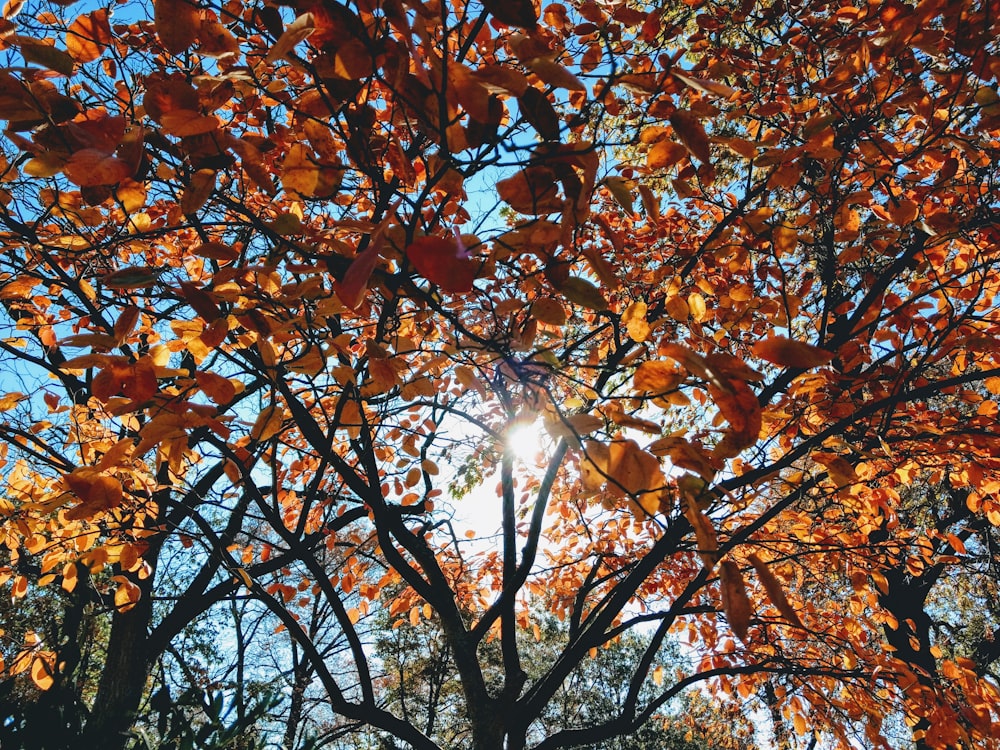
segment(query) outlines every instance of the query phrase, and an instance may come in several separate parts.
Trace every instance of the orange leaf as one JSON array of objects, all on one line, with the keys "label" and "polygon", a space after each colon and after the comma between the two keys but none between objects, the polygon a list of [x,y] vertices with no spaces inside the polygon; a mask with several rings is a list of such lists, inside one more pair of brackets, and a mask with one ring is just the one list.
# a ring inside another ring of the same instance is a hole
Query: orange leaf
[{"label": "orange leaf", "polygon": [[67,51],[73,59],[80,63],[86,63],[98,59],[107,45],[111,43],[112,38],[107,9],[102,8],[78,17],[67,29],[66,38]]},{"label": "orange leaf", "polygon": [[679,468],[688,469],[695,472],[707,482],[712,481],[716,473],[721,467],[721,462],[709,454],[701,445],[693,444],[684,438],[677,436],[668,436],[655,441],[648,446],[648,450],[655,455],[665,455],[669,457],[673,465]]},{"label": "orange leaf", "polygon": [[406,248],[406,256],[421,275],[448,293],[465,293],[471,291],[480,264],[468,256],[455,240],[432,236],[418,238]]},{"label": "orange leaf", "polygon": [[66,511],[65,515],[68,520],[78,520],[92,517],[98,513],[118,507],[123,501],[123,488],[120,481],[115,477],[101,473],[90,467],[80,467],[64,477],[67,487],[83,501],[78,505]]},{"label": "orange leaf", "polygon": [[140,310],[136,307],[131,305],[123,309],[122,313],[116,321],[113,328],[115,341],[119,345],[124,342],[135,326],[140,316]]},{"label": "orange leaf", "polygon": [[449,67],[448,72],[451,77],[450,82],[453,86],[459,102],[474,120],[484,123],[491,121],[490,99],[492,95],[483,84],[465,67],[461,65],[453,65]]},{"label": "orange leaf", "polygon": [[585,444],[584,449],[585,456],[580,463],[582,489],[585,496],[590,496],[600,491],[604,486],[607,480],[610,451],[607,445],[598,442],[590,441]]},{"label": "orange leaf", "polygon": [[640,300],[630,304],[623,313],[621,321],[626,327],[629,337],[637,342],[645,341],[651,335],[651,328],[646,318],[648,307],[644,301]]},{"label": "orange leaf", "polygon": [[699,555],[705,568],[710,569],[715,565],[719,558],[717,537],[714,527],[711,522],[697,506],[696,501],[692,499],[684,499],[684,514],[691,524],[695,534]]},{"label": "orange leaf", "polygon": [[211,400],[220,405],[228,404],[236,396],[236,388],[232,381],[222,376],[215,373],[203,371],[198,371],[195,375],[196,380],[200,388]]},{"label": "orange leaf", "polygon": [[154,366],[150,358],[146,357],[133,363],[122,358],[115,358],[94,377],[92,384],[92,391],[95,397],[106,403],[115,396],[123,395],[136,402],[144,402],[153,397],[158,389]]},{"label": "orange leaf", "polygon": [[608,491],[613,495],[619,497],[627,497],[639,517],[655,514],[659,510],[661,493],[665,485],[665,478],[660,467],[660,459],[641,449],[633,440],[616,440],[609,445],[608,468]]},{"label": "orange leaf", "polygon": [[587,91],[586,86],[574,75],[565,68],[553,61],[545,58],[536,58],[525,61],[527,67],[544,82],[556,88],[561,88],[571,91]]},{"label": "orange leaf", "polygon": [[673,72],[673,76],[681,81],[686,85],[699,91],[721,97],[728,98],[737,92],[737,90],[725,84],[707,79],[688,76],[677,72]]},{"label": "orange leaf", "polygon": [[889,213],[893,222],[898,226],[903,227],[907,227],[913,224],[919,216],[919,204],[912,200],[900,200],[897,204],[889,205]]},{"label": "orange leaf", "polygon": [[199,43],[198,52],[209,57],[222,58],[239,54],[239,42],[225,26],[216,21],[202,20],[199,31]]},{"label": "orange leaf", "polygon": [[32,662],[30,675],[32,680],[40,690],[45,691],[51,688],[54,684],[55,662],[55,653],[50,651],[42,651],[36,653]]},{"label": "orange leaf", "polygon": [[141,596],[141,591],[138,586],[125,576],[121,575],[116,575],[111,578],[118,584],[115,592],[114,601],[116,608],[123,612],[133,608],[139,600]]},{"label": "orange leaf", "polygon": [[116,157],[95,149],[82,149],[73,154],[63,168],[67,178],[78,186],[85,187],[108,185],[116,185],[132,175],[132,170],[127,163]]},{"label": "orange leaf", "polygon": [[364,300],[368,282],[378,262],[383,244],[383,236],[381,232],[372,236],[368,246],[361,252],[356,255],[341,281],[335,282],[334,287],[337,294],[343,304],[352,309],[357,309]]},{"label": "orange leaf", "polygon": [[197,39],[201,21],[200,15],[194,2],[187,0],[154,0],[154,22],[161,42],[167,51],[176,54],[184,53]]},{"label": "orange leaf", "polygon": [[176,137],[187,137],[207,134],[217,130],[220,125],[220,121],[215,115],[203,115],[198,110],[182,109],[176,109],[162,114],[160,122],[165,132]]},{"label": "orange leaf", "polygon": [[180,202],[181,211],[186,215],[193,214],[205,205],[215,188],[216,182],[216,171],[209,169],[199,169],[191,176],[189,184],[184,190]]},{"label": "orange leaf", "polygon": [[663,394],[677,388],[685,379],[685,373],[675,365],[662,361],[644,361],[639,365],[633,377],[633,387],[635,391],[645,394]]},{"label": "orange leaf", "polygon": [[804,342],[797,341],[781,336],[774,336],[757,342],[751,349],[755,356],[780,366],[802,369],[809,369],[827,364],[833,359],[834,354],[826,350]]},{"label": "orange leaf", "polygon": [[560,327],[566,324],[568,319],[566,310],[560,302],[553,298],[540,298],[532,303],[530,314],[534,318],[540,322],[549,325]]},{"label": "orange leaf", "polygon": [[662,140],[653,144],[647,154],[647,167],[650,169],[662,169],[671,167],[682,159],[686,152],[684,146],[678,143],[668,140]]}]

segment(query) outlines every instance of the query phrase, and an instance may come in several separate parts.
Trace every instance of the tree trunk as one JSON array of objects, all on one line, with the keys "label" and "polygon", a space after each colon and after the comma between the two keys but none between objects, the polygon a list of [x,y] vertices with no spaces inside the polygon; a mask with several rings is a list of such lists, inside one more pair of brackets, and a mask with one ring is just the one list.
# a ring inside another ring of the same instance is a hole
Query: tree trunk
[{"label": "tree trunk", "polygon": [[127,740],[127,733],[133,723],[145,688],[150,666],[158,655],[149,653],[147,643],[152,614],[151,586],[153,574],[142,581],[137,581],[143,594],[137,604],[127,611],[114,611],[105,664],[102,671],[97,693],[80,747],[100,748],[104,750],[122,750]]}]

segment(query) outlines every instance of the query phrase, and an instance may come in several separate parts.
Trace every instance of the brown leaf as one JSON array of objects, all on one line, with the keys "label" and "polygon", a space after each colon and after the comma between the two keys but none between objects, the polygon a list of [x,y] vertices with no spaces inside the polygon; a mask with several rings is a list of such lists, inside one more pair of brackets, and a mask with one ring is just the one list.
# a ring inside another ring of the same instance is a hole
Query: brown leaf
[{"label": "brown leaf", "polygon": [[670,117],[670,122],[680,140],[690,153],[704,163],[710,163],[711,158],[708,137],[698,117],[689,111],[677,109]]},{"label": "brown leaf", "polygon": [[190,181],[181,196],[180,205],[181,211],[186,215],[194,214],[205,205],[215,188],[216,180],[216,171],[209,169],[200,169],[191,175]]},{"label": "brown leaf", "polygon": [[483,7],[499,21],[507,25],[527,29],[532,29],[537,25],[538,14],[533,0],[483,0]]},{"label": "brown leaf", "polygon": [[555,175],[550,168],[540,167],[529,167],[508,178],[499,181],[496,185],[497,194],[513,208],[520,213],[528,215],[545,214],[560,211],[564,202],[559,198]]},{"label": "brown leaf", "polygon": [[68,53],[40,40],[23,37],[18,37],[18,46],[26,62],[40,65],[48,69],[62,74],[68,77],[72,76],[74,68],[74,60]]},{"label": "brown leaf", "polygon": [[799,627],[804,627],[797,613],[789,602],[781,584],[771,571],[769,566],[756,554],[752,554],[747,558],[753,566],[759,579],[764,587],[770,601],[788,622]]},{"label": "brown leaf", "polygon": [[101,279],[104,286],[114,289],[132,289],[147,288],[153,286],[162,270],[146,266],[137,266],[120,269],[105,275]]},{"label": "brown leaf", "polygon": [[736,563],[730,560],[726,560],[721,564],[719,572],[723,610],[731,629],[743,643],[747,642],[749,625],[753,613],[753,609],[746,590],[741,571]]},{"label": "brown leaf", "polygon": [[273,62],[286,56],[293,51],[296,46],[314,33],[316,29],[315,19],[312,13],[307,12],[298,16],[285,30],[265,57],[265,62]]}]

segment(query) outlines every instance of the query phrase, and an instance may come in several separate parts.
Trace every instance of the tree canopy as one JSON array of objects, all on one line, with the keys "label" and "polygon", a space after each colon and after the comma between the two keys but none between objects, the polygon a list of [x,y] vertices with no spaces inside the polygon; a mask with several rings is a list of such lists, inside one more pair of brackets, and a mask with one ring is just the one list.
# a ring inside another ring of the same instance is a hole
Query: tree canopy
[{"label": "tree canopy", "polygon": [[[194,624],[225,607],[249,606],[258,640],[283,630],[301,688],[318,691],[339,728],[368,727],[409,748],[435,750],[440,744],[382,694],[372,626],[439,631],[453,664],[466,747],[485,750],[590,746],[635,732],[691,690],[770,716],[777,744],[886,747],[902,725],[917,748],[998,747],[1000,627],[996,569],[1000,500],[1000,203],[1000,22],[995,4],[957,0],[686,0],[682,2],[482,0],[161,0],[107,5],[9,0],[0,23],[0,145],[0,460],[0,577],[23,614],[2,624],[7,681],[30,676],[32,700],[92,747],[123,748],[155,668]],[[567,682],[593,654],[616,643],[644,644],[621,683],[615,712],[546,721]],[[525,640],[550,617],[563,623],[540,670]],[[482,504],[499,519],[497,530],[474,523]],[[680,661],[661,664],[665,644],[679,648]]]}]

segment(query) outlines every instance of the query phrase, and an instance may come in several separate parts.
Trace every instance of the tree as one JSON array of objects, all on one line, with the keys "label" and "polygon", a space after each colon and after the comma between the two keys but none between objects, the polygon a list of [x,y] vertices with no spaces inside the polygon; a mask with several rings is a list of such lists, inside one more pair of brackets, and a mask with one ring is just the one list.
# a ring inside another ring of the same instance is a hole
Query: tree
[{"label": "tree", "polygon": [[[460,712],[461,685],[442,633],[430,623],[415,635],[410,628],[382,626],[377,630],[376,655],[383,666],[386,702],[394,712],[405,717],[444,748],[462,748],[468,744],[466,721]],[[582,660],[547,707],[535,730],[537,737],[546,736],[560,730],[593,724],[596,718],[616,715],[626,699],[630,673],[649,645],[639,633],[628,633]],[[739,712],[744,706],[734,706],[731,713],[709,704],[704,695],[696,693],[671,706],[632,735],[580,746],[589,750],[650,749],[665,750],[720,750],[724,748],[755,748],[754,729],[749,717]],[[567,635],[565,625],[542,610],[536,610],[533,630],[519,634],[518,643],[529,680],[539,678],[564,647]],[[673,642],[658,655],[662,670],[648,689],[662,682],[663,673],[683,667],[683,660]],[[492,653],[483,663],[497,667],[502,663],[497,642],[484,645]],[[486,680],[500,682],[500,673],[488,674]],[[356,747],[360,738],[352,734],[350,747]],[[726,729],[712,736],[723,724]]]},{"label": "tree", "polygon": [[[238,597],[255,601],[289,634],[339,722],[368,726],[416,749],[438,747],[418,725],[381,704],[364,626],[382,607],[406,629],[439,625],[458,674],[462,715],[474,750],[596,744],[637,731],[674,698],[697,686],[723,696],[765,695],[788,741],[884,744],[883,717],[901,715],[918,747],[995,747],[998,696],[989,637],[963,656],[932,625],[972,571],[993,571],[993,549],[963,543],[1000,522],[997,494],[997,163],[1000,114],[998,24],[989,4],[940,0],[851,4],[691,0],[689,15],[640,4],[501,2],[185,2],[86,10],[28,1],[4,9],[1,299],[3,307],[3,574],[16,600],[37,587],[61,587],[107,622],[105,660],[92,695],[77,689],[74,643],[30,637],[9,651],[8,673],[27,674],[52,701],[83,706],[83,743],[122,748],[156,661],[191,623]],[[542,718],[589,654],[638,630],[647,635],[616,714],[547,733]],[[460,466],[470,477],[495,475],[501,532],[494,546],[460,536],[445,489]],[[541,674],[528,673],[519,634],[532,626],[534,598],[567,624],[566,637]],[[547,435],[538,471],[526,471],[509,441],[517,426]],[[656,682],[660,649],[673,636],[683,640],[691,665]],[[338,624],[312,632],[297,619],[315,600]],[[914,513],[912,487],[944,487]],[[326,661],[333,638],[350,658]]]}]

